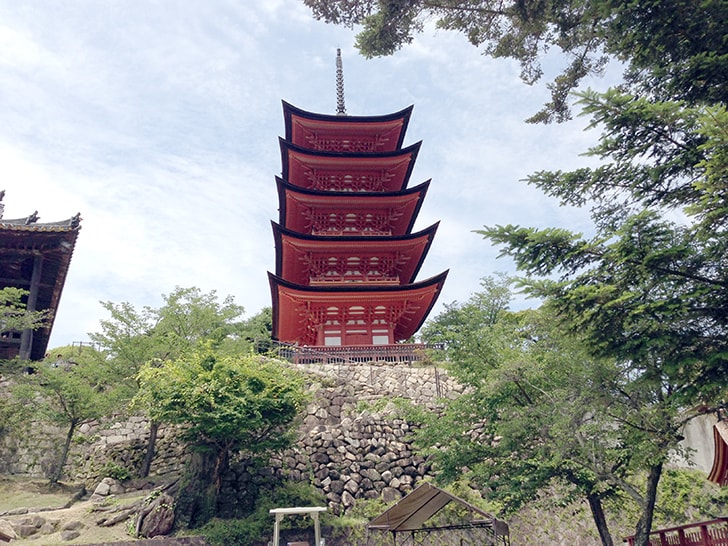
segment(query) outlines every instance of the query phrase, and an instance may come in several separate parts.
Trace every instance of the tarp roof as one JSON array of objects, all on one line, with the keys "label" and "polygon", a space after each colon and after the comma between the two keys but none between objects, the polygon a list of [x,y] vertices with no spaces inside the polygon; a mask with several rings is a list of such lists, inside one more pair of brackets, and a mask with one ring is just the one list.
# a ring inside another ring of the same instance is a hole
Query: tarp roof
[{"label": "tarp roof", "polygon": [[425,482],[393,506],[367,524],[369,529],[398,532],[425,530],[434,530],[438,527],[425,526],[426,522],[450,502],[455,502],[467,508],[472,515],[472,520],[463,523],[482,524],[491,526],[497,536],[508,536],[508,527],[506,523],[496,519],[493,515],[429,483]]}]

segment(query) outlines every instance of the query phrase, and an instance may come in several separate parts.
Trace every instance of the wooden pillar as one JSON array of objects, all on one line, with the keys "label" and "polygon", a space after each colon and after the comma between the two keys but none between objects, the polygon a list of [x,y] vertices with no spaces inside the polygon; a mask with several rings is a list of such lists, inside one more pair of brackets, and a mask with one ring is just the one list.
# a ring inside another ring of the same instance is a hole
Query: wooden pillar
[{"label": "wooden pillar", "polygon": [[[36,311],[37,302],[43,262],[42,254],[36,254],[34,258],[28,298],[26,308],[27,311]],[[33,336],[33,330],[27,329],[22,332],[21,337],[19,356],[20,360],[29,360],[31,355]]]}]

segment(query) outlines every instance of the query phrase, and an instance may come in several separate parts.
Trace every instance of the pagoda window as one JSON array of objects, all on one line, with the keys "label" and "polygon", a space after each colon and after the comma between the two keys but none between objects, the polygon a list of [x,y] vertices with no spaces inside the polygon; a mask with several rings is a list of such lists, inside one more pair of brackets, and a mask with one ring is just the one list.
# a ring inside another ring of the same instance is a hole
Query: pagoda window
[{"label": "pagoda window", "polygon": [[[335,306],[326,307],[325,320],[322,330],[323,338],[323,345],[328,346],[338,346],[342,345],[343,340],[341,324],[340,320],[341,316],[341,310]],[[318,341],[320,344],[321,340]]]},{"label": "pagoda window", "polygon": [[392,343],[392,337],[391,330],[387,328],[388,329],[372,329],[372,345],[388,345]]},{"label": "pagoda window", "polygon": [[346,275],[354,275],[361,276],[360,265],[361,261],[359,257],[353,256],[349,256],[346,261]]},{"label": "pagoda window", "polygon": [[347,213],[345,217],[344,231],[353,232],[357,232],[361,231],[356,213]]}]

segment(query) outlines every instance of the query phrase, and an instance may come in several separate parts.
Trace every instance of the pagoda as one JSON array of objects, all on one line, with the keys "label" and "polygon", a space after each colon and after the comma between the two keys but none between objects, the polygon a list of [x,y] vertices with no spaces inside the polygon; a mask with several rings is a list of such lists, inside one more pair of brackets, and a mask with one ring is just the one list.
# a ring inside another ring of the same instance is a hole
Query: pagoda
[{"label": "pagoda", "polygon": [[[18,357],[23,360],[40,360],[44,358],[49,340],[55,314],[57,310],[80,227],[80,214],[59,222],[40,223],[37,212],[22,218],[14,219],[3,219],[4,205],[0,203],[0,288],[13,287],[28,291],[24,302],[28,311],[48,311],[48,319],[41,329],[18,332],[10,331],[0,333],[0,360]],[[0,195],[0,202],[4,195],[4,190]]]},{"label": "pagoda", "polygon": [[370,116],[348,116],[344,108],[340,52],[337,52],[337,115],[328,115],[304,111],[284,101],[285,138],[280,139],[282,174],[276,178],[279,203],[279,219],[272,223],[276,253],[275,273],[269,273],[272,301],[274,339],[289,344],[319,348],[384,346],[406,341],[417,332],[433,306],[443,286],[447,272],[420,282],[415,280],[432,243],[438,224],[413,233],[415,221],[431,181],[409,187],[409,181],[421,143],[402,147],[412,107],[388,115]]}]

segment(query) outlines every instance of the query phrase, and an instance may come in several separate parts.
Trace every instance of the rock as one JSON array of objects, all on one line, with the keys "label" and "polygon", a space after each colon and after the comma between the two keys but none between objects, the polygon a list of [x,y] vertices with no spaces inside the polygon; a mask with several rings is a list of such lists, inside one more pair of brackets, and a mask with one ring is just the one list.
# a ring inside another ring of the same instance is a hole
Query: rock
[{"label": "rock", "polygon": [[80,532],[76,530],[65,530],[60,533],[61,535],[61,539],[64,541],[71,541],[79,537],[80,536]]},{"label": "rock", "polygon": [[63,531],[69,531],[73,530],[82,529],[84,526],[83,522],[79,520],[70,520],[63,525],[62,528]]},{"label": "rock", "polygon": [[39,529],[39,533],[43,535],[46,535],[51,534],[55,532],[55,526],[50,522],[46,521]]},{"label": "rock", "polygon": [[14,530],[19,537],[24,538],[28,537],[38,532],[38,528],[32,525],[23,524],[19,524],[14,526]]},{"label": "rock", "polygon": [[401,494],[398,490],[391,487],[383,487],[381,494],[382,501],[386,503],[392,502],[401,499]]},{"label": "rock", "polygon": [[13,540],[18,538],[18,536],[10,522],[6,520],[0,519],[0,537],[5,537],[9,540]]},{"label": "rock", "polygon": [[150,506],[145,510],[146,514],[142,516],[142,521],[139,530],[140,536],[148,538],[165,535],[169,533],[172,529],[174,524],[174,499],[170,496],[166,494],[162,494],[154,500]]},{"label": "rock", "polygon": [[109,495],[111,486],[103,481],[98,484],[93,493],[91,497],[105,497]]}]

